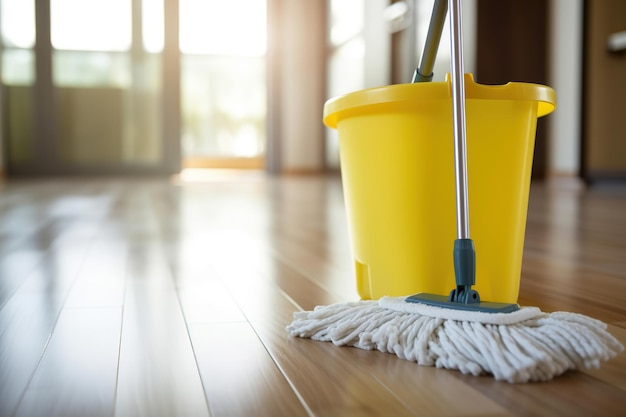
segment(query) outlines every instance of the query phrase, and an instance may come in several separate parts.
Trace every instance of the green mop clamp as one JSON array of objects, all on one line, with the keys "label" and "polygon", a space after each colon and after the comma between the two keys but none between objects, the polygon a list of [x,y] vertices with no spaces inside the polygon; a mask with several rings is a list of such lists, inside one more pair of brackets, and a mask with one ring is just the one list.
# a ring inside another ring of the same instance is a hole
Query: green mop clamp
[{"label": "green mop clamp", "polygon": [[[456,286],[447,297],[439,295],[422,293],[407,297],[406,301],[428,304],[440,307],[483,312],[511,312],[519,309],[519,305],[501,303],[481,302],[478,292],[472,288],[476,280],[476,258],[474,244],[470,237],[469,218],[465,109],[461,11],[460,0],[450,0],[451,74],[453,115],[457,226],[457,238],[454,243],[454,265]],[[431,81],[433,77],[432,70],[447,12],[447,0],[436,0],[434,6],[424,51],[420,66],[415,72],[413,82]]]},{"label": "green mop clamp", "polygon": [[456,288],[452,290],[447,301],[467,304],[476,303],[480,303],[480,297],[477,291],[473,290],[472,287],[475,284],[476,258],[473,240],[464,238],[455,240],[453,253],[454,259],[454,266],[456,282]]}]

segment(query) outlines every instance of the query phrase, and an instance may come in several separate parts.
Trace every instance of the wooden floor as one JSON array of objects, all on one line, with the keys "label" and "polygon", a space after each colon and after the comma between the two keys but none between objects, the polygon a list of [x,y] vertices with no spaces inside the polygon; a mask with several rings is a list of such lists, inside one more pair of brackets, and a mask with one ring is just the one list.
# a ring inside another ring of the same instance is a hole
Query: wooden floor
[{"label": "wooden floor", "polygon": [[[0,188],[0,416],[272,416],[626,416],[626,355],[622,354],[599,370],[569,373],[551,382],[520,385],[496,382],[490,377],[463,376],[459,372],[422,367],[387,354],[292,338],[284,330],[295,310],[356,299],[340,180],[336,177],[266,178],[261,174],[212,174],[187,183],[177,179],[126,179],[9,181]],[[584,313],[608,322],[612,333],[626,344],[626,190],[617,188],[592,189],[534,184],[531,196],[520,303],[539,306],[545,311],[564,310]]]}]

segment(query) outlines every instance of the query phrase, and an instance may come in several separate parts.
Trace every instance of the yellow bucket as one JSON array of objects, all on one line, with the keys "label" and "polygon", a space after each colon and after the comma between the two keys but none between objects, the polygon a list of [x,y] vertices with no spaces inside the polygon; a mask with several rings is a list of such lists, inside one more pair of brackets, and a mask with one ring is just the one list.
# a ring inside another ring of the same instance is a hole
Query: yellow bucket
[{"label": "yellow bucket", "polygon": [[[358,91],[331,99],[324,105],[324,124],[338,130],[342,178],[358,292],[363,299],[377,299],[383,296],[400,296],[423,292],[447,295],[455,286],[453,259],[453,243],[456,238],[456,229],[451,87],[449,79],[445,82],[401,84]],[[524,83],[489,86],[475,83],[471,74],[465,74],[467,154],[470,216],[470,232],[476,248],[476,289],[484,301],[516,303],[518,296],[537,118],[553,112],[556,101],[555,91],[546,86]]]}]

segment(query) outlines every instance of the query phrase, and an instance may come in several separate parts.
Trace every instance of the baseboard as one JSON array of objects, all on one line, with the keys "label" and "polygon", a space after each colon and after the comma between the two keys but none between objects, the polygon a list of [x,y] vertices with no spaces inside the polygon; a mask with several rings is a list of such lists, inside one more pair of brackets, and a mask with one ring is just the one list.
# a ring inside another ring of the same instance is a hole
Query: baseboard
[{"label": "baseboard", "polygon": [[585,174],[585,181],[591,185],[610,184],[622,185],[626,185],[626,171],[620,170],[588,170]]}]

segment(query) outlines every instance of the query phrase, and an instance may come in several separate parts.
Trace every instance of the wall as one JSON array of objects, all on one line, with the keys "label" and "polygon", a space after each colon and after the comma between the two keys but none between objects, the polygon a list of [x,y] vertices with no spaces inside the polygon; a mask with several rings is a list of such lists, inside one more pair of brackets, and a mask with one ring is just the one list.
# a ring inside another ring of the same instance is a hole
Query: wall
[{"label": "wall", "polygon": [[581,111],[583,29],[583,0],[551,0],[550,5],[550,14],[549,74],[549,85],[557,92],[557,108],[549,117],[548,132],[548,174],[552,176],[576,176],[580,169]]},{"label": "wall", "polygon": [[325,96],[326,20],[326,1],[282,0],[281,5],[281,32],[282,38],[279,65],[279,108],[277,116],[281,120],[278,124],[280,143],[280,171],[286,173],[304,173],[324,170],[324,130],[322,122],[322,109]]},{"label": "wall", "polygon": [[583,177],[589,182],[608,181],[626,181],[626,119],[624,118],[626,105],[626,50],[610,52],[608,48],[608,40],[613,34],[622,32],[626,27],[626,0],[604,0],[602,1],[589,1],[585,3],[585,44],[583,97],[582,108],[583,117],[582,146],[584,156],[581,160]]}]

